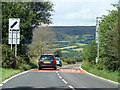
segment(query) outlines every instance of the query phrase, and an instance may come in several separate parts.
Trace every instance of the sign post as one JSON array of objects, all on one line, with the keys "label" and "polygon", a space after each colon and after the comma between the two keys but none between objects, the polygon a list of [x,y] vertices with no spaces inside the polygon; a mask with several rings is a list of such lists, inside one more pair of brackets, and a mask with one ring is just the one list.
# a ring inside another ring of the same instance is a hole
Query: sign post
[{"label": "sign post", "polygon": [[100,43],[98,38],[99,36],[99,24],[101,23],[98,23],[102,20],[104,20],[104,18],[102,17],[96,17],[96,39],[97,47],[98,47],[97,51],[96,64],[98,62],[99,56],[99,43]]},{"label": "sign post", "polygon": [[15,58],[17,55],[17,44],[20,44],[20,18],[9,18],[9,39],[8,44],[11,44],[11,52],[12,50],[12,44],[15,44]]}]

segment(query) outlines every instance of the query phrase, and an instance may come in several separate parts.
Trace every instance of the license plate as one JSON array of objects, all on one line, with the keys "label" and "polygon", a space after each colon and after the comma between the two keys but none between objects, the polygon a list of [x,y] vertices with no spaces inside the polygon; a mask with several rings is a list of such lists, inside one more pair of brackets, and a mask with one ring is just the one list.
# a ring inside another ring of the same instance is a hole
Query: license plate
[{"label": "license plate", "polygon": [[43,62],[46,63],[51,63],[49,62]]}]

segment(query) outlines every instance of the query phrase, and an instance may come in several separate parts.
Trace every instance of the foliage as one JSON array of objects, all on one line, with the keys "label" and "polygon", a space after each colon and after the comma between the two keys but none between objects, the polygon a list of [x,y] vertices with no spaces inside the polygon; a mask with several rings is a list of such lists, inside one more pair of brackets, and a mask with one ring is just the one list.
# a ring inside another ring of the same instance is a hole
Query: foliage
[{"label": "foliage", "polygon": [[84,48],[83,52],[82,56],[83,54],[83,60],[87,61],[93,64],[95,64],[95,59],[97,56],[97,45],[94,40],[92,43],[85,48]]},{"label": "foliage", "polygon": [[33,32],[32,42],[29,46],[29,50],[28,53],[30,57],[37,57],[41,55],[42,54],[48,54],[54,52],[49,48],[52,47],[52,44],[55,40],[55,36],[54,32],[52,32],[51,28],[47,26],[40,26],[42,27],[35,28]]},{"label": "foliage", "polygon": [[62,53],[61,50],[57,50],[54,52],[54,56],[57,57],[62,57]]},{"label": "foliage", "polygon": [[105,68],[109,70],[114,70],[112,71],[118,70],[120,63],[119,48],[120,43],[119,41],[120,37],[118,29],[118,11],[116,10],[112,10],[111,12],[110,10],[108,16],[104,16],[104,21],[103,19],[101,23],[100,24],[99,29],[99,33],[100,49],[100,57],[99,61],[101,59],[103,61],[102,66],[103,64],[102,68]]},{"label": "foliage", "polygon": [[75,64],[76,62],[75,58],[71,57],[65,57],[63,60],[63,62],[66,62],[68,64]]},{"label": "foliage", "polygon": [[[3,28],[2,35],[2,43],[4,44],[3,47],[3,67],[8,68],[14,68],[16,63],[16,69],[17,68],[19,67],[19,63],[21,63],[25,64],[29,63],[29,59],[27,53],[28,49],[27,44],[30,44],[32,40],[33,30],[36,27],[40,26],[42,24],[50,24],[51,22],[51,18],[52,14],[51,13],[53,10],[53,4],[51,2],[47,1],[42,1],[44,2],[2,2],[2,30]],[[17,61],[21,61],[18,63],[16,62],[15,63],[14,50],[15,50],[13,47],[13,51],[10,51],[10,45],[8,45],[8,26],[9,18],[20,18],[20,34],[21,32],[20,39],[20,45],[18,45],[18,50],[17,48],[18,54]],[[18,67],[17,65],[18,64]]]},{"label": "foliage", "polygon": [[82,62],[83,61],[83,57],[81,55],[78,59],[78,57],[74,57],[77,63],[78,62]]},{"label": "foliage", "polygon": [[99,26],[99,36],[98,38],[100,43],[99,44],[99,54],[100,52],[99,56],[98,63],[95,64],[95,60],[97,52],[96,46],[98,45],[94,43],[96,42],[94,42],[86,47],[83,52],[83,60],[88,62],[92,64],[90,65],[95,65],[95,68],[99,69],[97,70],[102,70],[115,71],[113,72],[120,70],[120,49],[119,51],[120,45],[119,47],[120,43],[119,41],[120,39],[120,35],[118,27],[119,27],[118,21],[118,17],[119,13],[118,12],[118,8],[117,5],[112,5],[116,7],[117,7],[117,10],[113,10],[108,12],[110,13],[106,16],[104,16],[104,20],[101,21]]},{"label": "foliage", "polygon": [[2,22],[3,34],[2,32],[3,43],[7,44],[9,42],[7,41],[8,35],[8,22],[9,18],[20,18],[20,26],[21,38],[21,42],[20,47],[22,44],[29,43],[30,43],[32,38],[32,32],[33,28],[34,28],[42,24],[43,23],[47,24],[51,23],[51,17],[50,19],[51,13],[49,12],[54,10],[52,8],[53,4],[49,2],[2,2]]},{"label": "foliage", "polygon": [[26,57],[22,58],[23,57],[17,56],[15,59],[15,55],[14,51],[12,51],[9,49],[11,48],[6,45],[4,43],[2,46],[2,53],[4,53],[2,56],[2,67],[7,68],[14,68],[18,69],[19,67],[20,65],[21,67],[21,63],[27,64],[28,63],[29,63],[27,58]]}]

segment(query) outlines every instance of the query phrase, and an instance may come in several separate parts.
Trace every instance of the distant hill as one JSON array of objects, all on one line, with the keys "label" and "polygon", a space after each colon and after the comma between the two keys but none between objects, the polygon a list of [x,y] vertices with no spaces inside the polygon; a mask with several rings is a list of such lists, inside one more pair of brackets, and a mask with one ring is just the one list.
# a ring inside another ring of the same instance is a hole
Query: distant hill
[{"label": "distant hill", "polygon": [[51,28],[56,35],[56,37],[57,41],[53,44],[56,44],[56,47],[52,47],[57,50],[58,49],[62,50],[63,54],[63,56],[73,56],[71,57],[76,56],[78,57],[82,55],[82,51],[85,47],[86,45],[91,43],[94,39],[95,37],[96,27],[94,26],[51,26]]}]

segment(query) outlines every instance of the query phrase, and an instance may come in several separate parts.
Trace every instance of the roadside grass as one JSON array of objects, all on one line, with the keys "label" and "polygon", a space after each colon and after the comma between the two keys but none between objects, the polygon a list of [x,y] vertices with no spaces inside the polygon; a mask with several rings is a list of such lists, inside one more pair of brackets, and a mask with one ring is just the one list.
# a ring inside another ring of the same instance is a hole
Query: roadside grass
[{"label": "roadside grass", "polygon": [[35,59],[30,59],[30,63],[28,64],[23,64],[21,65],[21,69],[13,69],[5,68],[1,68],[0,77],[1,78],[3,79],[0,81],[3,81],[11,77],[12,76],[17,74],[23,71],[25,71],[31,69],[39,67],[37,66],[38,64],[37,65],[37,60],[36,59],[34,60]]},{"label": "roadside grass", "polygon": [[82,66],[81,67],[88,72],[101,77],[114,81],[119,82],[120,84],[120,81],[119,72],[115,71],[117,72],[114,72],[106,70],[99,70],[95,67],[97,66],[94,66],[87,62],[83,61],[82,64]]},{"label": "roadside grass", "polygon": [[3,81],[18,73],[22,72],[22,70],[9,69],[3,68],[2,69],[2,81]]},{"label": "roadside grass", "polygon": [[2,68],[0,66],[0,84],[2,81]]}]

